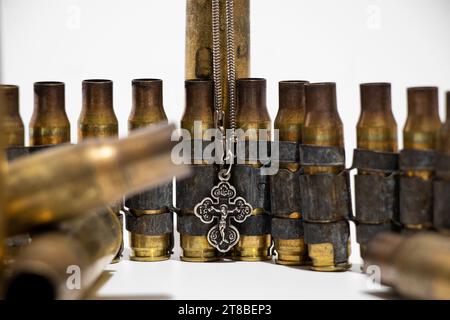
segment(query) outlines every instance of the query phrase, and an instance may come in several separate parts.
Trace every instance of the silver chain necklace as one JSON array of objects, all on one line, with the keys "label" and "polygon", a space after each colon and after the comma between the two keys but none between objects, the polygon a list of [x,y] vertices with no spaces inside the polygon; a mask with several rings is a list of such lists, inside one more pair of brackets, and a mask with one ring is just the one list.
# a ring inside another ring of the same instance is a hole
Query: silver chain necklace
[{"label": "silver chain necklace", "polygon": [[222,82],[220,34],[220,0],[212,0],[213,71],[214,85],[215,126],[217,130],[216,139],[220,137],[222,144],[222,157],[218,177],[220,182],[211,191],[211,197],[205,198],[195,206],[194,211],[195,215],[200,218],[202,222],[208,224],[218,221],[209,231],[207,235],[208,242],[220,252],[227,252],[238,243],[240,236],[238,229],[232,224],[232,220],[238,223],[242,223],[252,214],[253,208],[244,198],[237,196],[236,190],[230,183],[231,171],[234,160],[234,148],[236,140],[236,75],[234,29],[234,0],[225,0],[226,8],[226,55],[228,94],[229,118],[230,129],[226,131],[224,122],[225,114],[223,110]]}]

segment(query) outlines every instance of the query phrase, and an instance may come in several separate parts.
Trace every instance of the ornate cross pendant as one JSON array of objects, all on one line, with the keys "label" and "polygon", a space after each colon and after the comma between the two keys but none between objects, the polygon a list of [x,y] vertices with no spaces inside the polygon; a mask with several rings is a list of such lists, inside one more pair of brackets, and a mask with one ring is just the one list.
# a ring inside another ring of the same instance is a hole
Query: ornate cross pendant
[{"label": "ornate cross pendant", "polygon": [[226,181],[222,181],[212,189],[211,194],[212,198],[208,197],[204,199],[194,207],[194,211],[195,215],[200,218],[203,223],[209,224],[216,220],[219,222],[211,228],[207,234],[208,242],[220,252],[228,252],[239,241],[240,235],[238,229],[231,224],[231,219],[238,223],[244,222],[251,214],[253,210],[252,206],[242,197],[236,197],[236,190],[231,184]]}]

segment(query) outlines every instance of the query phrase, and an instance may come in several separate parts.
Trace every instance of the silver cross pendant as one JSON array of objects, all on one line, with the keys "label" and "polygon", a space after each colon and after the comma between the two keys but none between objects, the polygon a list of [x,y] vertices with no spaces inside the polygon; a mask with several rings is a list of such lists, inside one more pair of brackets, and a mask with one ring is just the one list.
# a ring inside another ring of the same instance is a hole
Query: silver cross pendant
[{"label": "silver cross pendant", "polygon": [[211,228],[207,235],[208,242],[220,252],[225,253],[238,243],[240,236],[238,229],[230,223],[232,219],[238,223],[242,223],[252,214],[253,208],[243,197],[236,197],[236,190],[231,184],[226,181],[222,181],[212,189],[211,194],[212,198],[208,197],[203,200],[195,206],[194,211],[195,215],[200,218],[203,223],[209,224],[216,220],[219,222]]}]

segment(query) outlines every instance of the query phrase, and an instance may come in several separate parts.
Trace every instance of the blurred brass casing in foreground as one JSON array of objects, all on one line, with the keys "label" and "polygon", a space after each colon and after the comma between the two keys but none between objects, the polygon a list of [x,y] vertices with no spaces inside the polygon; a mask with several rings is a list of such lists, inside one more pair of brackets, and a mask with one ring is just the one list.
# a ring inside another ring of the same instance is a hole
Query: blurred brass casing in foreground
[{"label": "blurred brass casing in foreground", "polygon": [[[183,230],[182,225],[182,218],[191,219],[196,226],[204,224],[195,216],[193,211],[196,204],[209,195],[210,191],[214,185],[216,177],[214,166],[203,161],[192,163],[191,167],[194,173],[191,177],[184,180],[177,179],[177,191],[176,198],[177,206],[180,210],[177,221],[178,229],[180,232],[180,240],[182,251],[181,260],[189,262],[210,262],[219,260],[219,256],[218,251],[207,241],[206,232],[193,232],[196,230]],[[181,128],[187,130],[190,134],[192,139],[203,140],[205,132],[209,129],[214,128],[213,107],[214,109],[214,88],[212,80],[206,80],[194,79],[185,81],[185,107],[181,122]],[[208,189],[203,194],[202,189]],[[196,123],[200,127],[195,127]],[[209,174],[213,171],[213,175]]]},{"label": "blurred brass casing in foreground", "polygon": [[[78,144],[90,138],[118,138],[118,122],[113,107],[113,84],[112,80],[94,79],[82,81],[82,108],[80,116],[78,120]],[[123,215],[121,211],[123,204],[123,200],[108,205],[116,214],[123,224]],[[118,262],[123,254],[121,249],[113,263]]]},{"label": "blurred brass casing in foreground", "polygon": [[34,111],[29,126],[29,142],[31,146],[60,144],[70,142],[70,124],[65,109],[65,85],[61,82],[36,82],[34,85]]},{"label": "blurred brass casing in foreground", "polygon": [[19,87],[14,85],[0,85],[0,99],[2,111],[3,123],[2,135],[4,136],[4,148],[13,147],[24,146],[25,135],[24,130],[24,125],[21,117],[19,111]]},{"label": "blurred brass casing in foreground", "polygon": [[[309,82],[292,80],[279,82],[279,108],[274,125],[275,130],[278,130],[280,142],[290,142],[296,144],[302,144],[302,130],[305,114],[305,85]],[[295,202],[292,198],[300,197],[298,190],[300,186],[300,182],[296,174],[300,170],[300,166],[299,162],[280,162],[279,169],[288,172],[282,175],[278,174],[271,178],[271,189],[272,197],[278,197],[272,204],[272,214],[276,220],[272,220],[272,224],[279,223],[282,229],[287,222],[291,227],[292,221],[284,221],[291,219],[302,220],[301,210],[294,208],[288,212],[278,212],[274,211],[275,204],[279,201],[291,204]],[[304,264],[307,257],[307,248],[305,244],[303,236],[294,238],[278,238],[273,233],[274,243],[274,249],[277,253],[278,257],[276,263],[284,265],[300,265]],[[278,176],[285,177],[289,177],[289,181],[280,180]],[[301,227],[303,229],[301,221],[297,221]],[[298,149],[298,145],[291,146]],[[289,201],[284,197],[290,197]],[[297,231],[301,233],[302,229]]]},{"label": "blurred brass casing in foreground", "polygon": [[[185,69],[185,79],[213,79],[212,32],[212,2],[203,0],[186,0],[186,26]],[[234,23],[235,33],[234,33],[236,53],[236,78],[244,78],[250,76],[250,0],[234,0]],[[227,99],[228,93],[226,59],[226,39],[225,32],[226,28],[225,11],[225,0],[220,0],[220,5],[221,15],[220,19],[221,45],[221,68],[222,72],[221,76],[223,85],[222,94],[224,101],[225,119],[228,121]]]},{"label": "blurred brass casing in foreground", "polygon": [[175,166],[171,160],[171,149],[174,144],[169,141],[175,126],[159,126],[151,129],[143,129],[122,140],[113,139],[93,140],[74,146],[61,146],[12,162],[9,168],[9,176],[7,186],[7,201],[6,206],[8,222],[8,235],[13,235],[25,232],[36,226],[51,223],[83,214],[94,209],[99,209],[104,206],[121,199],[124,194],[134,194],[144,189],[155,186],[169,179],[175,175],[188,173],[184,166]]},{"label": "blurred brass casing in foreground", "polygon": [[[126,217],[128,230],[130,235],[130,244],[131,250],[130,259],[135,261],[148,262],[161,261],[169,259],[173,248],[173,214],[170,210],[172,203],[173,185],[171,180],[150,190],[147,190],[133,197],[127,197],[125,203],[128,210]],[[132,109],[128,121],[128,129],[130,133],[137,129],[163,123],[167,123],[167,118],[163,106],[163,81],[159,79],[134,79],[132,82]],[[170,225],[170,232],[164,233],[159,233],[155,230],[162,224]],[[156,219],[165,217],[164,223]]]},{"label": "blurred brass casing in foreground", "polygon": [[381,282],[386,285],[391,286],[404,297],[419,299],[450,299],[450,238],[436,233],[431,233],[425,232],[416,234],[412,236],[402,236],[394,234],[381,234],[376,236],[368,245],[366,255],[364,268],[366,272],[371,271],[373,266],[379,268],[381,275]]},{"label": "blurred brass casing in foreground", "polygon": [[[272,240],[270,232],[270,228],[262,228],[259,230],[252,230],[252,234],[245,234],[242,230],[242,225],[246,224],[251,230],[256,224],[265,225],[270,224],[269,214],[270,210],[269,176],[261,176],[260,168],[263,164],[259,162],[255,163],[251,163],[246,159],[245,164],[236,164],[231,172],[231,183],[236,189],[238,196],[242,196],[248,202],[252,205],[253,209],[252,215],[242,224],[237,226],[240,231],[240,240],[233,249],[231,253],[232,259],[243,261],[261,261],[271,259],[271,252]],[[237,133],[237,139],[242,142],[271,141],[271,120],[267,109],[266,96],[266,80],[261,78],[243,78],[237,80],[237,104],[236,125],[237,129],[242,131]],[[257,206],[252,198],[252,196],[261,200]],[[256,196],[251,190],[260,190]],[[264,201],[265,207],[259,204]]]},{"label": "blurred brass casing in foreground", "polygon": [[108,263],[110,263],[120,249],[122,240],[121,225],[115,213],[108,208],[85,216],[63,222],[52,231],[36,235],[31,244],[25,247],[8,269],[5,293],[6,299],[76,299],[83,298],[91,286],[99,277]]}]

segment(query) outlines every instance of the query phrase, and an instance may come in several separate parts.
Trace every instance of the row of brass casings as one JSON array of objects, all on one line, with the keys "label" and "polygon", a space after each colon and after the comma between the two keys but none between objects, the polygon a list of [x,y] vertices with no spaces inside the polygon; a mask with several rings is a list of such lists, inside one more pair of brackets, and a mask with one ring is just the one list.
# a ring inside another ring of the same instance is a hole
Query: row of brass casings
[{"label": "row of brass casings", "polygon": [[[8,156],[10,161],[46,148],[70,142],[70,123],[65,112],[64,83],[58,82],[39,82],[34,84],[35,100],[35,106],[30,125],[30,147],[24,147],[24,136],[23,123],[19,113],[18,94],[19,88],[15,86],[0,86],[0,92],[5,98],[7,109],[4,126],[7,138]],[[110,208],[114,211],[119,219],[123,222],[122,210],[127,212],[127,229],[131,229],[130,239],[133,249],[132,259],[139,260],[141,256],[151,261],[156,260],[166,259],[173,248],[173,223],[172,214],[170,210],[172,198],[172,184],[168,183],[162,186],[126,199],[127,211],[124,207],[122,202],[111,204]],[[92,138],[118,138],[118,123],[113,106],[113,82],[109,80],[93,79],[82,81],[83,104],[78,123],[78,139],[79,143]],[[133,96],[132,109],[129,120],[129,127],[130,131],[156,124],[167,123],[167,119],[162,106],[162,81],[158,79],[137,79],[132,81]],[[152,230],[152,235],[147,237],[135,232],[136,218],[140,221],[140,229],[144,228],[147,215],[158,216],[160,227],[159,231]],[[113,262],[119,261],[123,250],[123,244],[122,248]],[[24,242],[21,236],[14,241],[19,245]],[[148,253],[142,254],[141,249]]]},{"label": "row of brass casings", "polygon": [[[397,231],[408,234],[423,230],[448,230],[450,225],[448,203],[449,198],[448,179],[449,170],[448,165],[449,136],[448,121],[442,126],[439,116],[438,99],[438,89],[434,87],[417,87],[408,89],[408,117],[404,129],[404,145],[401,151],[397,153],[397,127],[391,111],[390,84],[374,84],[362,88],[362,111],[358,127],[358,149],[354,151],[353,168],[359,169],[355,179],[355,221],[357,225],[357,239],[361,247],[361,255],[365,257],[365,249],[372,237],[382,232]],[[449,104],[450,96],[447,92],[447,107]]]}]

